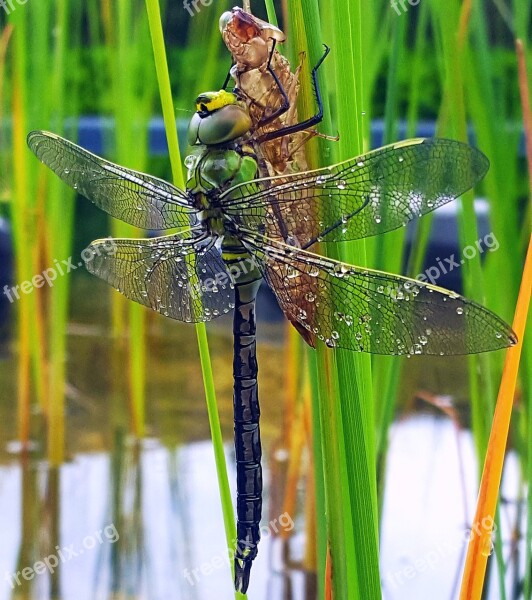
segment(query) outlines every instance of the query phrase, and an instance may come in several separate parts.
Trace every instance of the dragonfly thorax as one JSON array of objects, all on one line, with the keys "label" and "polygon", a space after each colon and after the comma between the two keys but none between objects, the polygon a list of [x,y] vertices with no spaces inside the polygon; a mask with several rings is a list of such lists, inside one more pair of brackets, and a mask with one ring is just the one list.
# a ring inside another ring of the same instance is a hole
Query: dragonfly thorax
[{"label": "dragonfly thorax", "polygon": [[251,147],[244,144],[232,144],[212,146],[204,145],[195,145],[185,160],[185,164],[188,170],[187,189],[194,194],[197,208],[201,210],[200,219],[206,229],[212,234],[222,236],[228,229],[229,219],[223,212],[217,201],[221,194],[232,186],[251,181],[256,177],[258,168],[256,158]]}]

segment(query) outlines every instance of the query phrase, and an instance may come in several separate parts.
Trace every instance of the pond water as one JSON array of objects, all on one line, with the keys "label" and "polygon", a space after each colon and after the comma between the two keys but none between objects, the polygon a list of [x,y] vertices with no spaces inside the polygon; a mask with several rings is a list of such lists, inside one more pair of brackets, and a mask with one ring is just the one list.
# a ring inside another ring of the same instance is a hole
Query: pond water
[{"label": "pond water", "polygon": [[[150,600],[206,599],[229,600],[233,595],[194,329],[150,314],[148,326],[147,438],[136,444],[128,435],[127,394],[123,368],[114,369],[113,344],[102,313],[91,307],[96,298],[105,299],[107,288],[98,282],[80,277],[76,284],[75,318],[68,327],[67,462],[58,471],[48,470],[39,441],[44,425],[37,414],[32,421],[36,447],[30,457],[20,458],[16,441],[16,357],[11,351],[0,360],[0,600],[15,598],[77,600],[123,598]],[[465,549],[464,534],[471,518],[476,494],[476,464],[470,433],[456,430],[451,421],[436,415],[410,412],[392,428],[382,523],[381,552],[384,595],[389,600],[418,599],[444,600],[456,598],[456,581]],[[297,514],[281,515],[273,500],[279,495],[277,470],[284,454],[281,441],[284,323],[274,318],[260,323],[259,355],[265,478],[264,534],[252,572],[249,594],[250,600],[314,599],[314,579],[300,567],[304,552],[304,486],[300,488]],[[230,319],[224,319],[208,328],[231,486],[234,495],[234,453],[232,447],[232,399]],[[466,381],[461,359],[434,362],[429,370],[426,361],[410,361],[404,398],[421,389],[450,393]],[[517,468],[512,458],[505,477],[509,498],[513,498]],[[293,533],[287,551],[275,534],[276,523]],[[516,505],[510,502],[503,506],[504,530],[512,524]]]}]

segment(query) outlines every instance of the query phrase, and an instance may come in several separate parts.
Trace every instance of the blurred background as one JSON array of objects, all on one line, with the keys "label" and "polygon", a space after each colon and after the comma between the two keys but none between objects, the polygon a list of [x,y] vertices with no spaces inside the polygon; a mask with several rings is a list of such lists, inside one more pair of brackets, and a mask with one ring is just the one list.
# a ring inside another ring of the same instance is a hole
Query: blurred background
[{"label": "blurred background", "polygon": [[[26,134],[33,129],[52,130],[113,161],[171,181],[152,47],[144,2],[136,0],[6,0],[0,3],[0,532],[0,599],[192,599],[233,597],[195,327],[172,321],[131,303],[79,267],[81,252],[96,237],[142,235],[104,214],[44,170],[25,145]],[[469,2],[422,0],[416,5],[379,0],[363,6],[364,111],[352,117],[363,122],[367,149],[416,135],[470,138],[492,161],[489,176],[469,199],[473,219],[465,220],[458,201],[404,230],[370,241],[367,260],[370,266],[413,276],[424,272],[438,283],[483,303],[511,324],[530,227],[530,197],[515,39],[522,38],[531,76],[530,34],[532,9],[528,0]],[[380,560],[383,597],[395,600],[456,598],[478,484],[479,460],[484,450],[505,352],[475,358],[372,358],[380,527]],[[317,598],[314,524],[324,517],[314,507],[306,354],[286,324],[272,294],[263,285],[257,306],[266,506],[259,557],[254,564],[248,597],[255,599]],[[496,531],[494,559],[490,561],[486,598],[525,598],[530,585],[531,516],[528,489],[530,468],[532,356],[529,343],[524,352]],[[198,93],[221,88],[232,62],[218,30],[218,19],[234,2],[195,3],[166,1],[161,8],[181,151],[186,156],[185,131]],[[232,319],[223,317],[207,326],[230,483],[235,480],[232,440]],[[323,18],[323,41],[333,48],[322,69],[328,92],[324,102],[334,108],[336,90],[334,33]],[[289,40],[281,49],[296,65],[300,49],[292,44],[290,26],[295,2],[274,3],[280,24]],[[264,3],[252,0],[252,13],[267,19]],[[331,107],[332,130],[323,133],[343,136]],[[451,256],[462,263],[451,270],[441,268]],[[47,281],[39,288],[30,282],[40,273]],[[270,525],[284,515],[282,531]]]}]

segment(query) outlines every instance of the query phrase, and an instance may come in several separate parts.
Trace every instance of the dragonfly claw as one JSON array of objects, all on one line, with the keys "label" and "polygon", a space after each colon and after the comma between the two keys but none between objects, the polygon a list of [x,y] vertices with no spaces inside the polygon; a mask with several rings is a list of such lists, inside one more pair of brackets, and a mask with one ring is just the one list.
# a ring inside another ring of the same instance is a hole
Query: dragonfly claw
[{"label": "dragonfly claw", "polygon": [[235,558],[234,562],[235,582],[235,590],[240,593],[245,594],[249,585],[250,573],[252,562],[236,558]]}]

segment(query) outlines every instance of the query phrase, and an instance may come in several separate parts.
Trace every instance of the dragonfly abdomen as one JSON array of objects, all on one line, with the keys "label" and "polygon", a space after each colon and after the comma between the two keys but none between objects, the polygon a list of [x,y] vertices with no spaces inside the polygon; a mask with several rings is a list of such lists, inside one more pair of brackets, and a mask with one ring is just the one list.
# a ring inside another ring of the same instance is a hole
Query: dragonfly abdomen
[{"label": "dragonfly abdomen", "polygon": [[261,445],[259,425],[260,412],[257,381],[258,369],[256,354],[256,328],[255,301],[260,283],[260,276],[235,286],[235,309],[233,325],[234,347],[233,373],[234,377],[234,413],[235,421],[234,430],[237,471],[237,539],[234,564],[235,568],[235,588],[244,594],[248,587],[251,565],[257,554],[257,546],[260,539],[260,522],[262,511],[262,492]]}]

